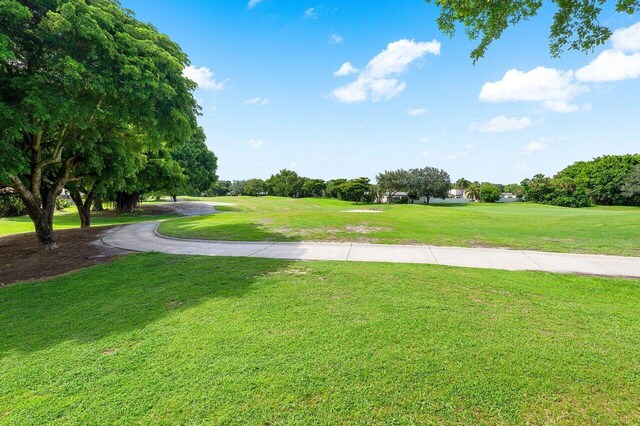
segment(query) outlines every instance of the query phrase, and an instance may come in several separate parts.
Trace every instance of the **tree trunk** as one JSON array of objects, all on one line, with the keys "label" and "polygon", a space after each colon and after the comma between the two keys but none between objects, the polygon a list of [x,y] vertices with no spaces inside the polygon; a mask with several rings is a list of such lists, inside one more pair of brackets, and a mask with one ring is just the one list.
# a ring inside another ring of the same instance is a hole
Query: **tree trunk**
[{"label": "tree trunk", "polygon": [[19,187],[18,192],[24,204],[29,216],[34,224],[37,240],[42,251],[48,251],[56,249],[57,245],[54,238],[53,229],[53,217],[55,209],[55,197],[52,199],[45,199],[42,207],[38,201],[30,191],[25,191],[25,187]]},{"label": "tree trunk", "polygon": [[70,190],[70,195],[76,206],[79,216],[81,224],[81,228],[89,228],[91,219],[91,206],[95,197],[95,185],[91,190],[86,196],[85,200],[83,202],[81,194],[79,190],[75,189]]},{"label": "tree trunk", "polygon": [[[24,142],[31,148],[30,170],[28,174],[8,176],[13,188],[20,196],[34,225],[37,237],[41,250],[49,251],[57,248],[53,232],[53,217],[55,210],[56,200],[68,182],[78,178],[71,178],[70,174],[76,163],[76,157],[72,156],[62,161],[63,139],[60,139],[53,149],[49,158],[43,160],[42,155],[43,132],[33,134],[27,133],[23,134]],[[45,175],[47,166],[56,164],[62,164],[59,169]]]},{"label": "tree trunk", "polygon": [[172,200],[173,202],[177,202],[177,196],[175,195],[171,195]]},{"label": "tree trunk", "polygon": [[139,200],[139,193],[132,193],[130,194],[122,192],[118,192],[116,195],[116,209],[118,213],[132,213],[134,209],[138,206]]},{"label": "tree trunk", "polygon": [[430,197],[428,194],[426,197],[426,204],[429,205],[430,203]]},{"label": "tree trunk", "polygon": [[36,234],[41,251],[48,251],[55,250],[57,247],[54,237],[53,230],[53,213],[41,215],[38,220],[34,220],[35,230],[36,228]]}]

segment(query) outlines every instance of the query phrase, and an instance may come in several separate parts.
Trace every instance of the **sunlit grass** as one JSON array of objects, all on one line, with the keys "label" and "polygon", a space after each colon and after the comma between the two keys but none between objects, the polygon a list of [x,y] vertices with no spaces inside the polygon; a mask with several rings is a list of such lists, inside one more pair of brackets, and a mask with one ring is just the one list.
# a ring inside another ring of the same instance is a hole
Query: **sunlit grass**
[{"label": "sunlit grass", "polygon": [[423,265],[396,265],[375,263],[297,262],[258,259],[186,257],[144,253],[45,282],[22,284],[0,290],[0,423],[13,424],[340,424],[459,423],[468,424],[634,424],[640,422],[640,309],[639,281],[536,273],[465,269]]},{"label": "sunlit grass", "polygon": [[[548,251],[640,256],[640,207],[600,207],[573,209],[525,203],[434,206],[414,205],[364,205],[325,199],[296,199],[272,197],[220,197],[208,199],[215,202],[235,204],[221,206],[219,215],[172,220],[161,224],[160,232],[170,236],[218,240],[279,241],[354,241],[393,244],[425,244],[472,247],[499,247]],[[383,213],[355,213],[348,210],[380,209]]]}]

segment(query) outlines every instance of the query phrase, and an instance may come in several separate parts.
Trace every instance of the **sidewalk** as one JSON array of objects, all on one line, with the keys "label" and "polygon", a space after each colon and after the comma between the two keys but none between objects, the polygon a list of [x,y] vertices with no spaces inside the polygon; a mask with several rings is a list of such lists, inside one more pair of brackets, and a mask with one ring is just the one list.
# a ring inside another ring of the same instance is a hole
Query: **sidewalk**
[{"label": "sidewalk", "polygon": [[640,278],[640,257],[630,257],[557,253],[499,249],[393,245],[347,243],[295,242],[231,242],[177,239],[160,236],[155,231],[160,222],[148,222],[124,226],[110,230],[103,238],[103,242],[111,246],[141,252],[155,251],[169,254],[250,257],[298,260],[322,260],[434,264],[454,266],[509,270],[532,270],[554,272]]}]

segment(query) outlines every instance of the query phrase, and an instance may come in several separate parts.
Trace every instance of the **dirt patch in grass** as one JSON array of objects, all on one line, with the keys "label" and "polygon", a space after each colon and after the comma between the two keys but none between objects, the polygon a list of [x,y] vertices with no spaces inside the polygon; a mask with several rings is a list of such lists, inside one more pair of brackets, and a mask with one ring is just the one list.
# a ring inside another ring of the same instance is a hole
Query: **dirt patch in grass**
[{"label": "dirt patch in grass", "polygon": [[52,252],[40,252],[38,246],[35,234],[18,234],[0,238],[0,287],[19,282],[38,280],[53,277],[90,266],[107,263],[130,252],[124,250],[113,248],[102,243],[100,239],[105,232],[114,227],[98,227],[87,229],[75,229],[56,231],[55,237],[59,248]]},{"label": "dirt patch in grass", "polygon": [[348,232],[362,234],[367,234],[377,232],[387,231],[391,231],[391,228],[385,227],[377,227],[365,225],[349,225],[344,228]]}]

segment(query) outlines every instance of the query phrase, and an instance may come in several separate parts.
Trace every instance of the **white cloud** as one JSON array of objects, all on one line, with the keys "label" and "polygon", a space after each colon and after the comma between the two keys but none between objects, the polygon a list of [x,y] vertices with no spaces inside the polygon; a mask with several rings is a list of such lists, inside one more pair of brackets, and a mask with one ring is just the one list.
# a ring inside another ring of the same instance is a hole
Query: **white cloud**
[{"label": "white cloud", "polygon": [[611,37],[613,48],[604,51],[597,56],[592,62],[576,71],[576,78],[581,81],[588,82],[598,82],[617,81],[631,79],[635,79],[640,77],[640,21],[630,27],[616,30]]},{"label": "white cloud", "polygon": [[472,122],[470,128],[474,130],[481,132],[498,133],[522,130],[532,125],[532,120],[528,117],[508,117],[501,115],[502,116],[497,116],[485,122]]},{"label": "white cloud", "polygon": [[358,72],[358,69],[354,67],[353,66],[350,62],[345,62],[338,70],[334,72],[334,76],[345,76]]},{"label": "white cloud", "polygon": [[371,59],[364,70],[360,72],[356,80],[349,84],[339,87],[332,92],[332,97],[341,103],[352,103],[370,100],[374,102],[391,99],[404,91],[407,84],[394,78],[389,78],[390,75],[403,73],[411,63],[423,57],[427,54],[439,55],[441,44],[435,40],[428,42],[416,42],[412,40],[403,39],[388,44],[387,48]]},{"label": "white cloud", "polygon": [[515,155],[520,156],[527,156],[537,152],[543,151],[547,149],[548,145],[543,142],[546,139],[542,138],[542,139],[533,141],[528,144],[521,147],[516,151]]},{"label": "white cloud", "polygon": [[424,143],[430,142],[433,139],[432,136],[426,135],[428,136],[421,137],[417,140]]},{"label": "white cloud", "polygon": [[248,8],[251,9],[255,7],[257,5],[263,1],[264,0],[250,0],[248,3]]},{"label": "white cloud", "polygon": [[224,86],[223,82],[217,82],[213,77],[213,72],[209,68],[205,67],[197,68],[191,65],[183,69],[183,75],[198,84],[198,88],[205,90],[223,90]]},{"label": "white cloud", "polygon": [[340,44],[344,42],[344,38],[343,37],[339,35],[334,33],[335,34],[331,34],[330,38],[332,42],[333,42],[336,44]]},{"label": "white cloud", "polygon": [[575,97],[588,91],[587,87],[575,82],[573,71],[565,71],[543,67],[538,67],[530,71],[525,72],[515,69],[508,70],[500,81],[488,82],[483,85],[479,97],[482,102],[506,102],[511,101],[540,102],[547,108],[559,112],[568,112],[578,110],[577,106],[569,104]]},{"label": "white cloud", "polygon": [[314,7],[308,8],[310,9],[305,10],[304,16],[307,18],[317,18],[317,15]]},{"label": "white cloud", "polygon": [[250,98],[246,99],[243,103],[245,105],[250,105],[261,106],[265,105],[269,102],[269,98],[253,97],[255,98]]},{"label": "white cloud", "polygon": [[427,113],[428,112],[427,108],[426,108],[420,107],[422,108],[412,108],[407,110],[407,114],[411,116],[421,116]]},{"label": "white cloud", "polygon": [[640,51],[640,21],[630,27],[616,30],[612,35],[611,39],[613,43],[614,50],[635,52]]},{"label": "white cloud", "polygon": [[626,54],[622,51],[610,49],[604,51],[589,64],[581,68],[576,71],[576,78],[581,81],[588,82],[594,82],[617,81],[631,79],[635,79],[640,77],[640,53]]},{"label": "white cloud", "polygon": [[258,149],[265,145],[266,143],[266,141],[262,140],[251,139],[247,141],[247,144],[253,149]]},{"label": "white cloud", "polygon": [[422,151],[421,154],[426,157],[427,156],[428,156],[432,153],[428,150],[424,150],[426,151]]}]

